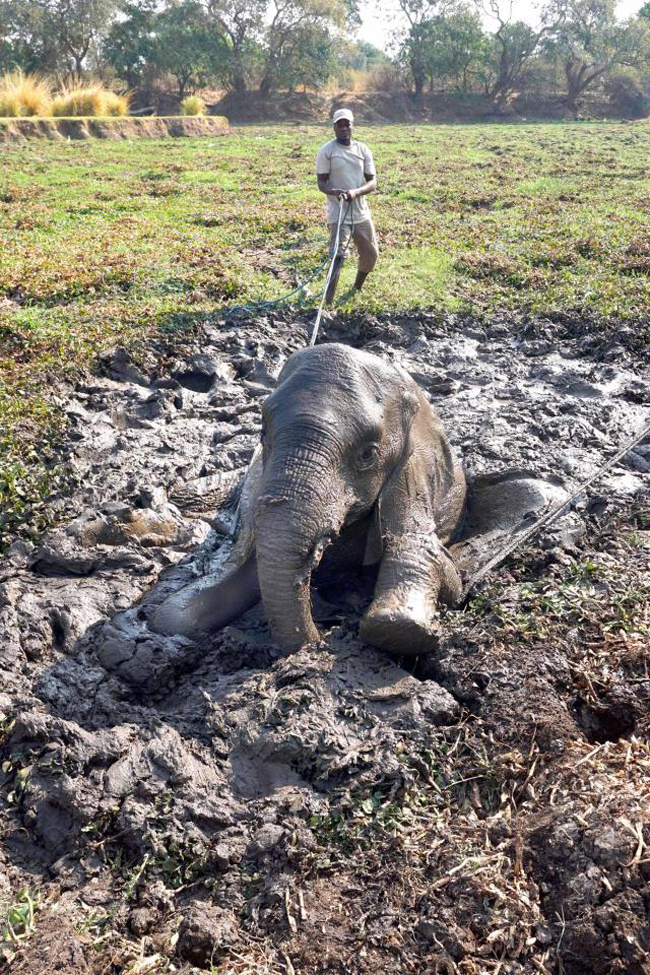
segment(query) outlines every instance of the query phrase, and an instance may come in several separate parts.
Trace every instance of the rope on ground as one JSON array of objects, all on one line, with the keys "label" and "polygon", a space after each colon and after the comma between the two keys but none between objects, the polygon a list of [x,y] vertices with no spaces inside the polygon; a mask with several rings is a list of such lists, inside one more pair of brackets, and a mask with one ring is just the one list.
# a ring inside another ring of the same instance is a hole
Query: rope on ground
[{"label": "rope on ground", "polygon": [[[227,310],[224,316],[226,320],[239,312],[253,312],[282,305],[289,301],[293,296],[305,290],[308,285],[320,274],[330,258],[328,254],[309,277],[289,292],[276,299],[258,301],[247,304],[236,305]],[[330,266],[324,288],[316,297],[323,295],[317,319],[319,325],[325,295],[328,287],[339,242],[343,207],[343,198],[340,199],[339,221],[337,229],[336,249],[333,257],[330,262]],[[351,205],[351,201],[346,209],[345,216]],[[346,249],[349,244],[349,240]]]},{"label": "rope on ground", "polygon": [[544,527],[552,523],[589,487],[609,470],[624,456],[645,438],[650,436],[650,424],[648,424],[610,458],[592,475],[580,484],[566,500],[557,505],[544,515],[539,518],[533,525],[508,543],[480,569],[470,578],[463,590],[461,601],[465,602],[471,592],[479,582],[483,580],[491,570],[498,566],[505,558],[528,541]]}]

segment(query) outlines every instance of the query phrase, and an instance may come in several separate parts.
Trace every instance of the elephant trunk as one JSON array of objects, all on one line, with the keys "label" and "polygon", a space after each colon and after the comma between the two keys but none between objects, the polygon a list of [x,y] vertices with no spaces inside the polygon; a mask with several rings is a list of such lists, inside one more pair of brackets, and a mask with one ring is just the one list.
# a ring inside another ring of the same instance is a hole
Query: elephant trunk
[{"label": "elephant trunk", "polygon": [[310,597],[310,582],[312,570],[316,567],[329,541],[338,533],[345,517],[343,506],[334,495],[331,471],[327,473],[313,471],[298,483],[287,479],[286,474],[267,480],[263,494],[258,500],[256,516],[256,540],[257,568],[262,600],[273,636],[282,649],[293,651],[319,640],[319,633],[312,619]]}]

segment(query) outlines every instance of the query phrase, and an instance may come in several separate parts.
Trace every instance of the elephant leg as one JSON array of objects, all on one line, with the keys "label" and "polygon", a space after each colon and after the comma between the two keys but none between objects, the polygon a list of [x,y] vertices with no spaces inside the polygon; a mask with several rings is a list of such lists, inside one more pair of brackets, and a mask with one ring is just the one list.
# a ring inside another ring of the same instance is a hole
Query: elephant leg
[{"label": "elephant leg", "polygon": [[240,565],[215,574],[199,578],[167,598],[152,614],[148,624],[155,632],[171,635],[181,635],[196,641],[232,622],[257,603],[260,597],[255,551]]},{"label": "elephant leg", "polygon": [[436,649],[439,631],[437,607],[439,599],[452,605],[460,599],[462,588],[461,580],[452,559],[435,534],[413,533],[387,539],[373,600],[361,622],[360,635],[362,640],[379,648],[406,655],[416,655]]}]

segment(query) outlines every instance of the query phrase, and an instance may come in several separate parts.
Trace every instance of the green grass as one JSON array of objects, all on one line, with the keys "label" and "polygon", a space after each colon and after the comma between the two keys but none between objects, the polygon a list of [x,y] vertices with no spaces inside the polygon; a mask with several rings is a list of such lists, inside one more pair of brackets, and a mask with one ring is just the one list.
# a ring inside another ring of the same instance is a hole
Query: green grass
[{"label": "green grass", "polygon": [[[42,437],[54,438],[57,420],[47,401],[53,377],[69,377],[90,365],[102,350],[118,342],[147,341],[163,332],[167,337],[227,305],[276,297],[290,290],[294,275],[305,277],[325,255],[324,199],[316,189],[313,169],[316,149],[330,134],[327,126],[241,128],[220,139],[53,143],[36,141],[3,146],[0,202],[0,537],[30,515],[31,505],[46,495],[54,475],[41,450]],[[354,308],[370,311],[426,307],[488,316],[498,310],[551,315],[607,316],[634,323],[650,308],[650,127],[617,123],[559,123],[534,125],[359,126],[358,135],[375,151],[380,191],[371,200],[381,248],[380,264]],[[352,283],[355,261],[349,261],[342,275],[341,292]]]}]

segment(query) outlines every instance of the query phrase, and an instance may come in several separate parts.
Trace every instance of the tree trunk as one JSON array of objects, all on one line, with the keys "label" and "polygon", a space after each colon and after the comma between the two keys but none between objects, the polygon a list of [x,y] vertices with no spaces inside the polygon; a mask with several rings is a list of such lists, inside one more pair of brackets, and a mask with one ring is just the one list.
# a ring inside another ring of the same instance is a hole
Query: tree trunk
[{"label": "tree trunk", "polygon": [[230,70],[230,74],[232,81],[232,87],[235,92],[244,92],[246,89],[246,76],[240,49],[233,48],[232,58]]},{"label": "tree trunk", "polygon": [[274,87],[272,76],[269,72],[266,72],[262,78],[260,82],[259,89],[260,94],[264,96],[268,95],[272,91]]}]

